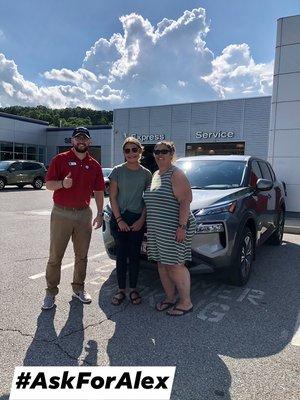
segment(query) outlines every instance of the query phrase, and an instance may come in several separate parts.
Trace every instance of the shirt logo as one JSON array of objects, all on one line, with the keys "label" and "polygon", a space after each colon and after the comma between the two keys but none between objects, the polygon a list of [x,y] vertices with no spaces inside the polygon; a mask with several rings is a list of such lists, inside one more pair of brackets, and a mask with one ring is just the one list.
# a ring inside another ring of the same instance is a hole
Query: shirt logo
[{"label": "shirt logo", "polygon": [[76,166],[77,164],[77,163],[73,161],[70,161],[68,162],[69,166]]}]

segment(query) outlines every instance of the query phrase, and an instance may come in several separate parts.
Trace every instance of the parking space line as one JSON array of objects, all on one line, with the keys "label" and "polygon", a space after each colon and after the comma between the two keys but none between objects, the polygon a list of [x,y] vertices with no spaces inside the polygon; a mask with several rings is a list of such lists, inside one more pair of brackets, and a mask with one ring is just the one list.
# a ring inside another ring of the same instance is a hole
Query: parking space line
[{"label": "parking space line", "polygon": [[[30,276],[29,275],[29,279],[30,279],[34,280],[39,278],[45,276],[46,272],[45,270],[44,272],[40,273]],[[97,258],[107,254],[106,252],[102,252],[95,255],[88,257],[88,261],[90,261]],[[64,270],[73,266],[74,266],[74,262],[67,264],[62,266],[61,269],[62,270]]]},{"label": "parking space line", "polygon": [[296,324],[295,326],[294,335],[291,342],[292,345],[300,347],[300,312],[299,312]]}]

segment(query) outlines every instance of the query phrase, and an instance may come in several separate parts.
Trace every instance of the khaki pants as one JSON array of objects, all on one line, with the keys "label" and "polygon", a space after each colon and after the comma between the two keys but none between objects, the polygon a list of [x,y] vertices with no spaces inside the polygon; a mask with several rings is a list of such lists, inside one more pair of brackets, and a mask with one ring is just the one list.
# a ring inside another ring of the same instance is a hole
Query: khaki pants
[{"label": "khaki pants", "polygon": [[50,253],[46,271],[47,293],[55,296],[58,292],[58,286],[60,282],[61,272],[61,265],[64,254],[70,238],[72,238],[75,257],[74,269],[72,287],[74,292],[78,292],[79,290],[83,290],[86,276],[87,260],[87,256],[91,238],[92,228],[92,211],[89,207],[81,210],[69,210],[60,208],[54,205],[51,215],[50,232]]}]

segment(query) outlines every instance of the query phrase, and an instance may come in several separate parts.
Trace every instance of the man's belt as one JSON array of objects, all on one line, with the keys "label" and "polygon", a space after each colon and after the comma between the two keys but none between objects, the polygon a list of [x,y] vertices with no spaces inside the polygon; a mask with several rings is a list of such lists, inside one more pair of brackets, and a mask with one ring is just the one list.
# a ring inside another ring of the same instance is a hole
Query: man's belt
[{"label": "man's belt", "polygon": [[61,209],[69,211],[76,211],[83,210],[89,208],[89,206],[77,207],[70,207],[64,206],[54,203],[54,206],[60,209]]}]

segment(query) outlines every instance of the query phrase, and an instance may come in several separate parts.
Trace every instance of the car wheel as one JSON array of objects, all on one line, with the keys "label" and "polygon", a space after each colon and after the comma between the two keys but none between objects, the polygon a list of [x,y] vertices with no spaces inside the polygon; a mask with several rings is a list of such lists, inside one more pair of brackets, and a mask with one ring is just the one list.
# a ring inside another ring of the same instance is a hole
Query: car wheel
[{"label": "car wheel", "polygon": [[19,184],[16,186],[20,189],[23,189],[24,188],[24,184]]},{"label": "car wheel", "polygon": [[270,237],[269,236],[268,242],[269,244],[274,245],[278,245],[278,246],[282,244],[283,234],[284,232],[285,216],[284,210],[280,210],[280,211],[277,218],[277,225],[276,229]]},{"label": "car wheel", "polygon": [[33,182],[32,186],[33,186],[34,189],[41,189],[43,186],[43,180],[40,178],[36,178]]},{"label": "car wheel", "polygon": [[240,241],[238,246],[237,253],[236,257],[230,268],[229,273],[229,279],[230,283],[236,286],[241,286],[245,285],[248,281],[251,273],[252,265],[254,257],[254,240],[253,235],[251,231],[248,227],[245,227],[242,233]]},{"label": "car wheel", "polygon": [[5,186],[6,183],[4,179],[2,178],[0,178],[0,190],[3,190]]}]

